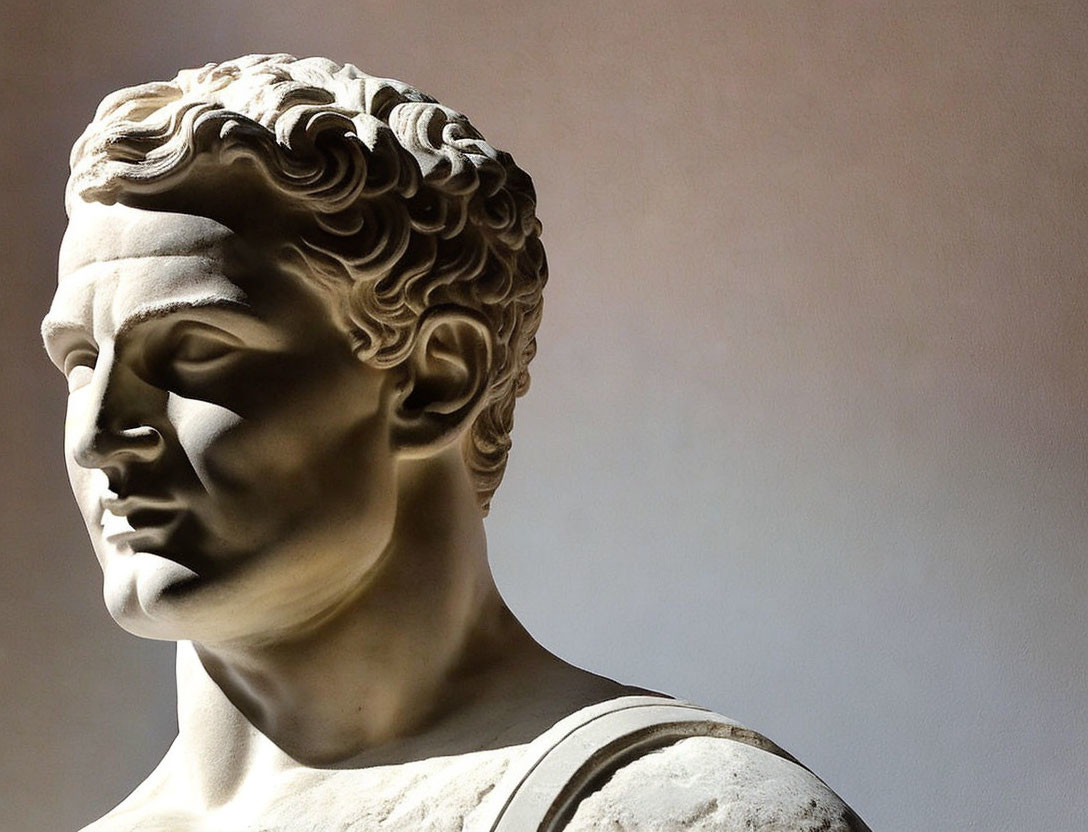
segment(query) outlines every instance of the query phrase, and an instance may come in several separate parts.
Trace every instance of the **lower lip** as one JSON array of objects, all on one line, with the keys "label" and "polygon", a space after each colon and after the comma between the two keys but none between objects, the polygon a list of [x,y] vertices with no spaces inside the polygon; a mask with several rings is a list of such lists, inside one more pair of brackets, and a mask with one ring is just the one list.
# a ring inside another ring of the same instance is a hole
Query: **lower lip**
[{"label": "lower lip", "polygon": [[134,527],[127,517],[114,515],[107,510],[103,515],[102,522],[103,537],[105,541],[118,548],[124,548],[136,551],[145,551],[150,547],[156,547],[165,544],[176,526],[180,516],[177,512],[168,512],[163,522],[151,524],[142,523]]}]

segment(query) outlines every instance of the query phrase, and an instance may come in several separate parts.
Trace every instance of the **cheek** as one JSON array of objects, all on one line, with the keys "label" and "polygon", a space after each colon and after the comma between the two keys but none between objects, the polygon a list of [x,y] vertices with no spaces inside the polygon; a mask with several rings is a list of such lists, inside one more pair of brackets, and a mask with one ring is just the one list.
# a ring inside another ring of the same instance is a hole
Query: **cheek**
[{"label": "cheek", "polygon": [[328,402],[283,401],[283,407],[269,408],[246,419],[220,405],[173,396],[168,406],[181,451],[206,492],[225,510],[266,512],[274,504],[282,518],[293,507],[303,508],[317,503],[330,510],[340,494],[352,502],[367,500],[367,493],[392,488],[393,462],[385,427],[375,415],[350,414]]},{"label": "cheek", "polygon": [[244,432],[244,420],[230,409],[211,403],[185,398],[171,393],[167,406],[168,418],[174,429],[181,453],[206,491],[213,491],[231,484],[246,472],[245,461],[230,449],[238,444],[237,436]]},{"label": "cheek", "polygon": [[79,396],[75,394],[69,394],[65,418],[63,450],[68,476],[74,492],[77,488],[77,483],[87,471],[75,462],[76,448],[80,433],[84,428],[87,416],[80,404]]},{"label": "cheek", "polygon": [[102,513],[100,499],[109,490],[105,474],[98,470],[89,470],[76,465],[69,456],[67,462],[69,480],[76,503],[84,522],[95,557],[105,569],[107,554],[102,536]]}]

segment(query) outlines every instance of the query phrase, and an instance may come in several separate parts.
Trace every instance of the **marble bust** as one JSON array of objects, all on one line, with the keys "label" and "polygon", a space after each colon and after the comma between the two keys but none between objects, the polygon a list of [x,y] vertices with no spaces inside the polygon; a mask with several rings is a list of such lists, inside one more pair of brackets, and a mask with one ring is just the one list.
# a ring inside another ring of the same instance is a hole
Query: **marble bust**
[{"label": "marble bust", "polygon": [[488,569],[483,521],[506,464],[515,398],[526,391],[547,270],[531,181],[509,155],[490,146],[464,117],[408,85],[326,60],[256,55],[180,73],[174,80],[123,89],[107,97],[73,150],[57,293],[41,328],[49,356],[69,383],[65,449],[71,485],[102,569],[105,601],[112,618],[134,635],[177,641],[178,736],[158,767],[115,810],[86,828],[95,832],[371,830],[865,830],[865,826],[823,782],[763,736],[705,710],[574,668],[536,644],[503,603]]}]

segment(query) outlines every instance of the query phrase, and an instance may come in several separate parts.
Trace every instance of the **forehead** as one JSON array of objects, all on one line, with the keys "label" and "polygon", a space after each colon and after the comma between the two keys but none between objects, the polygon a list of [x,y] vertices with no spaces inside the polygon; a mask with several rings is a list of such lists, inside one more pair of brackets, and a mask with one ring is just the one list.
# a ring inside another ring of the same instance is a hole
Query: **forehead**
[{"label": "forehead", "polygon": [[205,217],[188,214],[142,210],[119,204],[79,203],[72,213],[61,247],[59,261],[59,275],[62,280],[87,266],[127,259],[180,256],[211,256],[226,260],[238,255],[241,239],[226,226]]},{"label": "forehead", "polygon": [[154,316],[178,307],[246,303],[251,287],[245,286],[253,253],[242,238],[225,226],[204,217],[88,203],[74,209],[61,249],[58,288],[42,328],[46,336],[58,331],[81,330],[93,336],[115,332],[133,319]]}]

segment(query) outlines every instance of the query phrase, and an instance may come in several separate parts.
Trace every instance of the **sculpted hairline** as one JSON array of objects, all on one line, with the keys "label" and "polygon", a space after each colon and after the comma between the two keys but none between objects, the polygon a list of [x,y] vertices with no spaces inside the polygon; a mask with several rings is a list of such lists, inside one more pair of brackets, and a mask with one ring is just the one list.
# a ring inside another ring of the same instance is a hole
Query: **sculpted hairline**
[{"label": "sculpted hairline", "polygon": [[[354,337],[360,358],[384,367],[399,363],[411,350],[420,319],[431,306],[456,304],[481,315],[494,332],[496,346],[489,401],[466,436],[463,452],[485,511],[502,476],[510,443],[514,397],[526,391],[547,272],[531,180],[506,154],[490,146],[464,116],[400,82],[369,76],[349,65],[280,55],[258,56],[181,72],[176,79],[123,89],[107,97],[73,149],[66,202],[70,213],[76,199],[132,204],[149,203],[191,185],[194,179],[220,179],[226,171],[241,171],[302,219],[300,235],[276,254],[287,266],[303,271],[339,299],[340,322]],[[217,198],[214,186],[196,200]]]}]

